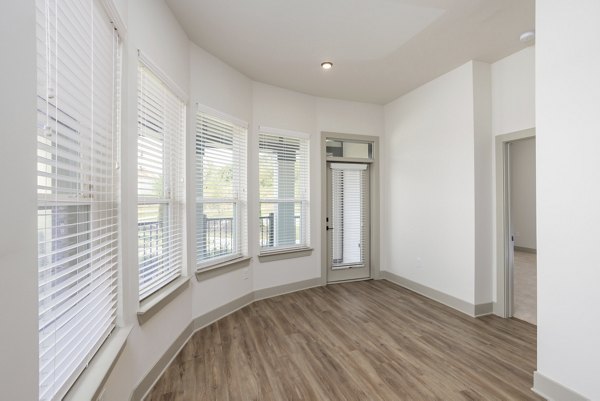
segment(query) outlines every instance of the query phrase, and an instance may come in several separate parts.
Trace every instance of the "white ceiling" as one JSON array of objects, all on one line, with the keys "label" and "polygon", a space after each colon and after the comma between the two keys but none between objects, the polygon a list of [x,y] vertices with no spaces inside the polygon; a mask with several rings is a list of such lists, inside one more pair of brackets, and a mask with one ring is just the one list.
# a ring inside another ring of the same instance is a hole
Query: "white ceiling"
[{"label": "white ceiling", "polygon": [[[318,96],[384,104],[446,72],[473,59],[486,62],[494,62],[527,46],[519,41],[520,34],[534,28],[534,0],[166,0],[192,41],[254,80]],[[333,70],[323,71],[319,64],[325,60],[334,62]]]}]

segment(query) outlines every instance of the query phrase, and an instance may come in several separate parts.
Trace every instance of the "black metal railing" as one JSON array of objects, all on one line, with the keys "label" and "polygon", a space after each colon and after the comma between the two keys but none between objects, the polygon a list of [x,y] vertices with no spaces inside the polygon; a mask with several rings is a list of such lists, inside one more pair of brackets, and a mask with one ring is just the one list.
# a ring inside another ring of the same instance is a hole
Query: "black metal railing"
[{"label": "black metal railing", "polygon": [[162,240],[160,222],[156,221],[152,221],[148,222],[138,222],[138,248],[141,252],[139,263],[140,263],[140,274],[141,278],[140,286],[151,279],[151,277],[144,274],[147,270],[152,268],[153,263],[155,263],[158,256],[162,251]]},{"label": "black metal railing", "polygon": [[204,233],[205,237],[203,244],[202,256],[205,259],[223,256],[233,253],[234,244],[234,239],[233,218],[209,218],[205,216],[202,220],[204,225],[202,232]]},{"label": "black metal railing", "polygon": [[259,216],[259,234],[260,232],[259,241],[260,247],[266,247],[273,246],[274,242],[274,213],[271,213],[267,216]]},{"label": "black metal railing", "polygon": [[[234,249],[234,223],[233,218],[209,218],[205,215],[198,223],[203,225],[203,229],[199,232],[203,234],[205,238],[200,239],[201,246],[199,258],[206,259],[232,254]],[[162,240],[160,223],[156,221],[150,222],[138,222],[138,245],[142,251],[141,260],[143,271],[144,261],[149,260],[157,256],[161,252]],[[275,245],[275,214],[271,212],[268,216],[259,216],[259,241],[260,247],[271,247]],[[297,233],[296,238],[299,238],[300,222],[300,216],[295,216],[295,224]]]}]

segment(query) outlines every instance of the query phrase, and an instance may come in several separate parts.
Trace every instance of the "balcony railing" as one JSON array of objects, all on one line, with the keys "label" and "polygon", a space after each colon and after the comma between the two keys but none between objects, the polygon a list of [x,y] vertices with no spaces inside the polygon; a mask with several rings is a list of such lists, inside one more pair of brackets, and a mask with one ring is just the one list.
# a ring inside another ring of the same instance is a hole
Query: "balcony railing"
[{"label": "balcony railing", "polygon": [[227,255],[233,253],[234,232],[233,231],[233,218],[207,218],[205,215],[202,220],[204,224],[203,230],[202,231],[206,237],[203,243],[203,249],[199,250],[201,253],[202,259],[207,259]]},{"label": "balcony railing", "polygon": [[162,239],[160,222],[156,221],[138,222],[138,240],[140,271],[141,277],[146,277],[140,282],[140,286],[152,278],[143,274],[148,270],[152,269],[159,255],[163,253],[162,244]]},{"label": "balcony railing", "polygon": [[[209,218],[205,216],[199,223],[205,225],[201,231],[205,236],[204,241],[200,240],[202,249],[197,250],[200,254],[197,256],[202,259],[207,259],[232,254],[234,249],[234,225],[233,218]],[[145,262],[154,258],[163,251],[160,224],[159,222],[140,222],[138,225],[138,238],[139,246],[143,253],[141,256],[142,270],[144,267]],[[275,216],[273,212],[268,215],[259,217],[259,244],[261,248],[267,247],[271,247],[275,245]],[[300,222],[300,216],[295,216],[295,223],[297,234],[296,238],[299,238]]]},{"label": "balcony railing", "polygon": [[260,247],[268,247],[273,246],[274,242],[274,213],[271,213],[267,216],[261,216],[259,219],[259,234],[260,232],[259,241]]}]

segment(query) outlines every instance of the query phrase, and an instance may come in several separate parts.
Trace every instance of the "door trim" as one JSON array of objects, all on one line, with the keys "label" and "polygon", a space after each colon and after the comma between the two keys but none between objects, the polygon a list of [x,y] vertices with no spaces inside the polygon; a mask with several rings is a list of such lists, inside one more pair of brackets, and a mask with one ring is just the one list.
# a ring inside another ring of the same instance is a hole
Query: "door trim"
[{"label": "door trim", "polygon": [[499,135],[495,137],[496,183],[496,301],[493,308],[493,313],[499,316],[507,318],[510,314],[510,295],[512,292],[512,283],[510,279],[509,262],[509,224],[510,226],[508,209],[509,205],[508,198],[509,191],[508,187],[509,183],[508,176],[508,144],[516,141],[535,137],[536,133],[535,127],[507,134]]},{"label": "door trim", "polygon": [[[380,279],[380,165],[381,161],[380,158],[379,137],[363,135],[341,133],[322,131],[320,148],[321,164],[320,174],[321,182],[321,218],[319,223],[321,239],[321,281],[322,285],[327,285],[327,241],[325,217],[327,217],[327,170],[326,143],[326,139],[339,139],[346,140],[367,141],[373,143],[373,159],[370,163],[370,200],[370,279]],[[367,162],[360,160],[363,163]]]}]

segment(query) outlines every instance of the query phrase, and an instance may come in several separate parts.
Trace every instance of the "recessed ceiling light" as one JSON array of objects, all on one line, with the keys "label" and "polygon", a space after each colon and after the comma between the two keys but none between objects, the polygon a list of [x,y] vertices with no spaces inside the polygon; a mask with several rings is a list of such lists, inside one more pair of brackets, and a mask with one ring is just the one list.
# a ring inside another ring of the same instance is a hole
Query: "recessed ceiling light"
[{"label": "recessed ceiling light", "polygon": [[520,36],[520,41],[523,42],[528,42],[532,41],[535,37],[535,31],[529,31],[522,33]]},{"label": "recessed ceiling light", "polygon": [[321,67],[325,70],[328,70],[332,68],[334,63],[327,61],[321,63]]}]

